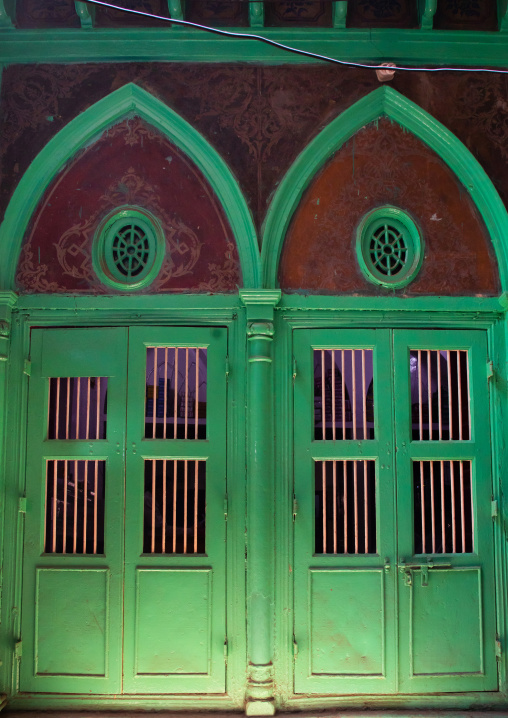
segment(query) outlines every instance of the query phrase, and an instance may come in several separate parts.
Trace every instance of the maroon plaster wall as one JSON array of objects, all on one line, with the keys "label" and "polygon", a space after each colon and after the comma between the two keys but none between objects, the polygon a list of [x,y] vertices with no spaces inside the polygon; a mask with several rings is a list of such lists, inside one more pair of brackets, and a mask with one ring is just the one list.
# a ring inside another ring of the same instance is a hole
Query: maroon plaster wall
[{"label": "maroon plaster wall", "polygon": [[393,205],[407,211],[419,225],[425,246],[425,257],[419,274],[402,292],[407,295],[496,295],[499,290],[497,267],[484,226],[468,194],[440,158],[413,135],[385,118],[362,129],[340,149],[313,180],[305,193],[289,228],[283,249],[279,273],[280,287],[287,291],[309,290],[318,293],[350,293],[371,294],[386,291],[366,280],[360,270],[356,256],[355,243],[356,229],[363,216],[374,208],[385,205]]},{"label": "maroon plaster wall", "polygon": [[98,224],[111,210],[123,205],[136,205],[151,211],[162,224],[166,239],[166,257],[158,277],[146,291],[153,292],[234,292],[241,281],[238,257],[232,232],[219,202],[202,174],[182,152],[138,117],[132,117],[114,126],[92,145],[77,155],[52,183],[35,213],[26,235],[16,277],[19,290],[27,292],[112,292],[98,282],[91,261],[92,241]]}]

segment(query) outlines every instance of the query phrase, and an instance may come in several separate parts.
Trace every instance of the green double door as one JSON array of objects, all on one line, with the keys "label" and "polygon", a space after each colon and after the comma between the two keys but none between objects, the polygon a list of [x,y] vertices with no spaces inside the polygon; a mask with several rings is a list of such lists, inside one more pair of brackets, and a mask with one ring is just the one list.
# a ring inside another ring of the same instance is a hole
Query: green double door
[{"label": "green double door", "polygon": [[298,509],[294,521],[294,591],[295,693],[346,694],[441,693],[497,690],[491,463],[486,335],[481,332],[374,330],[296,330],[293,338],[297,372],[294,389],[295,437],[294,466],[294,494]]},{"label": "green double door", "polygon": [[99,694],[160,694],[221,693],[225,691],[226,596],[225,591],[226,379],[227,332],[222,328],[137,328],[35,329],[32,333],[29,405],[20,690],[26,692]]}]

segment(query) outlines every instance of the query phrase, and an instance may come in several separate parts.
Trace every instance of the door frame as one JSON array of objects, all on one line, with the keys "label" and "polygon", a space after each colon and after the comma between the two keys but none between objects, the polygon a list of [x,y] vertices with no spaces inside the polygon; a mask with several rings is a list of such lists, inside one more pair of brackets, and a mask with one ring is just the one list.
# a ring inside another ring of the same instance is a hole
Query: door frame
[{"label": "door frame", "polygon": [[9,606],[21,606],[23,536],[24,530],[24,502],[19,499],[25,495],[25,455],[28,394],[30,367],[30,328],[154,326],[175,327],[181,326],[204,327],[222,326],[228,329],[228,358],[236,370],[228,375],[227,402],[228,421],[226,441],[228,477],[243,476],[245,463],[245,413],[240,408],[244,406],[245,382],[244,350],[245,318],[237,296],[153,296],[73,297],[36,295],[19,298],[12,315],[10,358],[7,379],[8,385],[5,472],[6,476],[4,542],[16,549],[5,553],[3,569],[4,590],[2,606],[2,618],[6,637],[0,646],[6,679],[10,683],[12,695],[8,703],[12,709],[27,710],[37,708],[41,710],[103,708],[182,710],[195,708],[197,700],[204,710],[237,710],[243,708],[244,684],[237,678],[246,672],[244,549],[245,518],[243,508],[245,504],[245,482],[232,480],[228,481],[228,519],[226,525],[226,584],[227,588],[226,615],[228,642],[226,681],[226,693],[214,695],[129,695],[118,697],[19,693],[18,654],[21,647],[16,647],[16,640],[20,635],[20,612],[9,610]]},{"label": "door frame", "polygon": [[[275,674],[279,676],[278,685],[282,687],[277,699],[282,710],[349,708],[360,707],[366,696],[298,695],[294,692],[293,584],[291,563],[294,559],[293,514],[293,374],[299,370],[294,364],[293,347],[293,331],[299,329],[367,329],[371,328],[440,329],[476,329],[486,331],[488,357],[493,362],[494,381],[489,382],[490,417],[492,433],[493,500],[497,502],[499,515],[493,522],[497,633],[502,637],[506,629],[508,614],[505,602],[507,550],[501,500],[502,494],[501,476],[506,472],[508,457],[502,443],[502,427],[508,416],[508,402],[496,385],[504,380],[500,373],[505,362],[507,335],[503,321],[504,309],[498,299],[478,300],[474,298],[443,298],[399,299],[392,297],[372,298],[295,296],[284,296],[283,306],[276,314],[275,334],[277,338],[275,358],[275,425],[280,429],[276,446],[276,559],[276,657]],[[369,708],[432,708],[465,709],[472,705],[506,705],[507,681],[506,651],[504,645],[498,663],[499,691],[427,695],[368,696]],[[289,570],[286,556],[291,556]]]}]

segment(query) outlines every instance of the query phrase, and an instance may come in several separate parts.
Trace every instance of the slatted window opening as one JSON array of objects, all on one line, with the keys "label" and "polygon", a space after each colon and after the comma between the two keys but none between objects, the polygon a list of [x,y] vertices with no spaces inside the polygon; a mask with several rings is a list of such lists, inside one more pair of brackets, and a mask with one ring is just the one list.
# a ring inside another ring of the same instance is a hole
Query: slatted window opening
[{"label": "slatted window opening", "polygon": [[412,422],[412,440],[471,440],[469,359],[467,350],[411,350],[410,355]]},{"label": "slatted window opening", "polygon": [[54,554],[104,554],[104,508],[105,486],[105,460],[91,460],[53,459],[46,462],[44,552]]},{"label": "slatted window opening", "polygon": [[459,460],[439,460],[435,461],[414,461],[413,467],[414,509],[414,541],[416,554],[469,553],[474,552],[474,513],[471,474],[471,462]]},{"label": "slatted window opening", "polygon": [[376,476],[374,460],[327,460],[315,462],[315,554],[377,554],[376,519]]},{"label": "slatted window opening", "polygon": [[145,461],[144,524],[143,552],[150,554],[205,554],[206,505],[206,460],[170,459],[149,459]]},{"label": "slatted window opening", "polygon": [[374,439],[373,355],[372,349],[314,349],[314,438],[318,440],[348,440]]},{"label": "slatted window opening", "polygon": [[106,377],[58,377],[49,379],[48,421],[47,419],[48,439],[53,440],[94,440],[106,438],[106,417],[107,389],[108,381]]},{"label": "slatted window opening", "polygon": [[148,347],[146,362],[145,434],[145,438],[182,439],[206,439],[207,369],[207,349],[203,347]]}]

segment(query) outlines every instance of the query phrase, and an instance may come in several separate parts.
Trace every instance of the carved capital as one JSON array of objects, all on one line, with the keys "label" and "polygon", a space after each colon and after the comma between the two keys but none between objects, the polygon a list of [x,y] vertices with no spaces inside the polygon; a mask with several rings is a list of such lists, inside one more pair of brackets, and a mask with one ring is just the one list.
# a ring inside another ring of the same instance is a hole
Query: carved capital
[{"label": "carved capital", "polygon": [[272,338],[274,334],[274,328],[272,322],[249,322],[247,328],[247,333],[248,337],[261,336],[267,338]]}]

